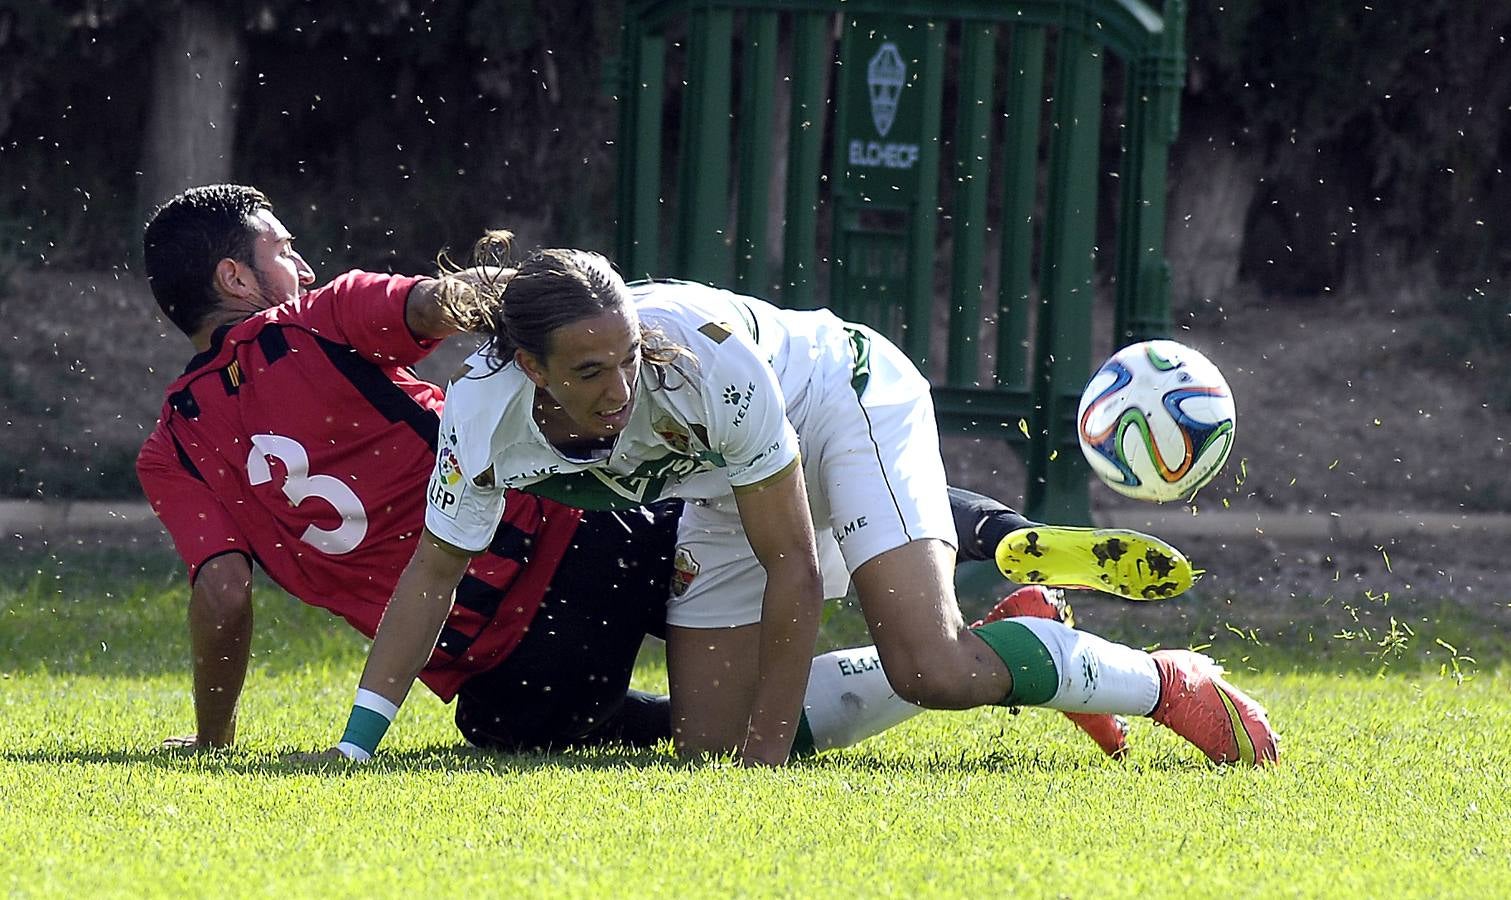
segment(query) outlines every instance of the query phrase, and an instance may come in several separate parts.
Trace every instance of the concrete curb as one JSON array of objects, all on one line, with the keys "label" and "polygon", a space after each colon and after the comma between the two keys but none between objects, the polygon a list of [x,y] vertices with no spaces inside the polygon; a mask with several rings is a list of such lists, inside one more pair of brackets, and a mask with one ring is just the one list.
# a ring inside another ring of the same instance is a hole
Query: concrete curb
[{"label": "concrete curb", "polygon": [[158,522],[149,505],[141,501],[62,501],[0,500],[0,533],[9,536],[24,536],[44,532],[55,533],[77,531],[97,532],[104,531],[146,532],[159,530]]},{"label": "concrete curb", "polygon": [[[1511,514],[1491,513],[1390,512],[1365,510],[1308,514],[1278,511],[1203,511],[1194,515],[1187,508],[1103,510],[1097,517],[1102,526],[1138,529],[1174,540],[1194,538],[1247,539],[1258,537],[1281,541],[1382,540],[1415,536],[1511,539]],[[50,535],[115,533],[136,536],[161,534],[161,529],[148,504],[141,501],[66,501],[0,500],[0,534],[13,538]]]}]

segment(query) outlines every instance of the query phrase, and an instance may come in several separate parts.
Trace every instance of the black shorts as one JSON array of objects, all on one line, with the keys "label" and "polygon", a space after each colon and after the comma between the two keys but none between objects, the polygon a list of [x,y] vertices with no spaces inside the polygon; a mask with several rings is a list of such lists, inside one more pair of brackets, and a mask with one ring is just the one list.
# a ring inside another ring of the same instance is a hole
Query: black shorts
[{"label": "black shorts", "polygon": [[628,691],[630,676],[645,635],[664,637],[666,610],[681,502],[672,501],[625,513],[586,512],[523,639],[499,666],[466,680],[457,694],[456,723],[465,738],[479,747],[512,751],[621,741],[643,747],[670,736],[670,715],[665,698]]}]

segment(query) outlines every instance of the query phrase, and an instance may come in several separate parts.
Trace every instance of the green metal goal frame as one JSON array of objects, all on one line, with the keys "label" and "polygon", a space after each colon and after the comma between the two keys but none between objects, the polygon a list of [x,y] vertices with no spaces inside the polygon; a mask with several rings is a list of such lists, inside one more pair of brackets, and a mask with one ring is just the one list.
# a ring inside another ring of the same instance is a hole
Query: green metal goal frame
[{"label": "green metal goal frame", "polygon": [[[1087,470],[1076,447],[1076,405],[1092,366],[1092,311],[1099,259],[1109,255],[1096,245],[1098,208],[1115,210],[1117,243],[1103,271],[1114,287],[1113,347],[1170,333],[1169,271],[1164,252],[1166,171],[1184,73],[1185,0],[1168,0],[1159,13],[1137,0],[1019,0],[1015,2],[895,0],[629,0],[615,90],[620,103],[617,261],[627,274],[681,277],[731,287],[792,307],[827,305],[849,318],[875,319],[878,311],[855,296],[844,258],[825,259],[820,238],[821,208],[828,206],[830,249],[843,248],[866,205],[836,182],[842,152],[830,123],[843,121],[846,96],[830,97],[852,27],[872,20],[907,21],[927,37],[913,69],[924,102],[917,191],[908,205],[895,208],[905,288],[885,312],[894,337],[931,378],[941,428],[1004,438],[1022,455],[1027,469],[1026,512],[1060,522],[1089,521]],[[1120,61],[1123,96],[1115,180],[1101,172],[1108,56]],[[785,160],[785,218],[779,240],[770,240],[772,167]],[[947,290],[936,290],[938,222],[948,214],[953,244]],[[987,254],[995,251],[998,274],[994,297],[984,289]],[[775,119],[783,102],[790,122],[786,146],[778,146]],[[942,122],[945,85],[953,87],[954,122]],[[983,347],[984,308],[995,322],[995,341]],[[951,178],[949,209],[939,207],[942,179]],[[670,117],[677,117],[675,147],[664,146]],[[948,139],[954,152],[942,168],[941,147]],[[935,319],[947,322],[943,341],[936,339]]]}]

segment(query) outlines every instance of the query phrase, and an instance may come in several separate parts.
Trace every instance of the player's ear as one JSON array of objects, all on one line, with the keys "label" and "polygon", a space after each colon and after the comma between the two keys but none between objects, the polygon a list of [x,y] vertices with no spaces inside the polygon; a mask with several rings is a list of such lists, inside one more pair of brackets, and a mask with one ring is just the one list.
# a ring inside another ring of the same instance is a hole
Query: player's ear
[{"label": "player's ear", "polygon": [[241,298],[257,294],[258,288],[254,274],[250,268],[229,257],[220,259],[213,271],[212,278],[216,293],[226,298]]},{"label": "player's ear", "polygon": [[545,388],[549,382],[544,373],[544,367],[539,359],[527,351],[521,348],[516,348],[514,358],[516,363],[529,379],[533,383],[538,387]]}]

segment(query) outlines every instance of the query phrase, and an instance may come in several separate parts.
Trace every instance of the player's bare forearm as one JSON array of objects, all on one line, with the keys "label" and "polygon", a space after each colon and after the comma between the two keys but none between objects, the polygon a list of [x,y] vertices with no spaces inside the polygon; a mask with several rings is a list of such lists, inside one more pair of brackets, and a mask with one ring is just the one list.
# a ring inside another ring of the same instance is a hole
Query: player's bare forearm
[{"label": "player's bare forearm", "polygon": [[436,539],[426,532],[396,586],[394,594],[382,619],[361,678],[360,687],[375,692],[397,705],[402,704],[413,682],[427,661],[451,609],[454,589],[465,571],[470,557]]},{"label": "player's bare forearm", "polygon": [[747,763],[780,765],[788,759],[797,730],[817,636],[823,599],[822,580],[816,567],[810,567],[803,559],[785,560],[767,571],[768,580],[764,596],[758,664],[758,679],[743,756]]},{"label": "player's bare forearm", "polygon": [[193,747],[227,747],[235,740],[236,712],[248,665],[253,624],[249,562],[240,554],[226,554],[208,562],[199,572],[192,592],[188,617],[193,657],[194,698],[197,727]]},{"label": "player's bare forearm", "polygon": [[786,474],[755,490],[737,491],[736,499],[745,533],[768,578],[763,600],[757,667],[758,679],[742,757],[747,763],[777,765],[786,761],[796,733],[824,596],[802,468],[795,459]]},{"label": "player's bare forearm", "polygon": [[479,292],[500,292],[513,275],[515,270],[493,266],[478,266],[444,274],[438,278],[423,279],[415,284],[406,299],[405,318],[411,333],[421,339],[440,339],[476,328],[477,296]]}]

